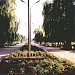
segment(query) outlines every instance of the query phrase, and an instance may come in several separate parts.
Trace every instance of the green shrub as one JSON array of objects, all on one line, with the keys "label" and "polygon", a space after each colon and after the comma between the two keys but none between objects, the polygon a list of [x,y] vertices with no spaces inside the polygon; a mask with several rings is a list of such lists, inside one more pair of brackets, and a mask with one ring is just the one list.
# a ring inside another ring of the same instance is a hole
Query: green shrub
[{"label": "green shrub", "polygon": [[[33,67],[34,71],[38,72],[37,73],[37,75],[64,75],[62,74],[67,75],[67,74],[70,75],[72,74],[75,73],[75,65],[71,65],[73,64],[71,63],[72,64],[66,63],[63,64],[56,60],[54,60],[54,61],[50,59],[51,60],[47,59],[43,59],[45,60],[41,60],[40,63],[39,61],[35,67]],[[64,60],[63,59],[63,61],[64,61]],[[65,65],[64,66],[64,64],[65,64]]]}]

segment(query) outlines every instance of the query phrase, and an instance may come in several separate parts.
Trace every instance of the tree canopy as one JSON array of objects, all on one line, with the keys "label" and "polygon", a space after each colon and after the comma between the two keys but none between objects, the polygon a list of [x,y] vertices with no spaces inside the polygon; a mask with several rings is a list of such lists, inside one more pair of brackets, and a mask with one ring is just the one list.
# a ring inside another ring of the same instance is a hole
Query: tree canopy
[{"label": "tree canopy", "polygon": [[73,0],[54,0],[54,2],[52,3],[45,2],[43,9],[44,22],[43,25],[45,32],[47,42],[48,41],[55,41],[60,42],[58,41],[64,42],[68,42],[75,41],[75,7],[74,3],[75,1]]},{"label": "tree canopy", "polygon": [[40,26],[34,30],[35,36],[34,38],[36,42],[40,42],[40,45],[43,40],[43,38],[45,35],[43,28],[43,27]]},{"label": "tree canopy", "polygon": [[17,19],[15,14],[15,10],[16,0],[0,0],[0,45],[2,45],[6,42],[10,42],[14,41],[16,37],[16,33],[18,28],[18,24]]}]

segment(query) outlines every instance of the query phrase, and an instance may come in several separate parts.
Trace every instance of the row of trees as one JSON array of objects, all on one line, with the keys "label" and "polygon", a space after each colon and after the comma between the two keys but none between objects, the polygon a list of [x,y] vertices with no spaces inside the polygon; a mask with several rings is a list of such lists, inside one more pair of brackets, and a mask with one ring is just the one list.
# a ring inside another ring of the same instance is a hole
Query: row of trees
[{"label": "row of trees", "polygon": [[0,46],[3,46],[6,42],[11,43],[16,40],[18,27],[19,23],[17,22],[17,18],[15,13],[16,7],[15,9],[16,4],[16,0],[0,0]]},{"label": "row of trees", "polygon": [[51,42],[64,42],[64,48],[69,49],[71,48],[71,41],[75,41],[75,1],[73,0],[54,0],[53,3],[45,2],[44,4],[43,11],[44,21],[43,25],[45,33],[45,41],[48,42],[46,41]]}]

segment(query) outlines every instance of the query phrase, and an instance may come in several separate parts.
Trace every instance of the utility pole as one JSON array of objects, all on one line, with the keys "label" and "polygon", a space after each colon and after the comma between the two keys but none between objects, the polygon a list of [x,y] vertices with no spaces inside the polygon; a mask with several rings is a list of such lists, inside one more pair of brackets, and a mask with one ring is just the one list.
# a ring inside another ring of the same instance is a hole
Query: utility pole
[{"label": "utility pole", "polygon": [[[36,2],[31,6],[30,5],[30,0],[28,0],[28,55],[30,57],[31,43],[31,7],[37,3],[41,1],[39,0]],[[20,0],[24,3],[25,3],[23,0]],[[26,3],[26,4],[27,4],[27,3]]]},{"label": "utility pole", "polygon": [[30,56],[31,44],[31,12],[30,5],[30,1],[28,0],[28,48],[29,52],[28,50],[29,58]]}]

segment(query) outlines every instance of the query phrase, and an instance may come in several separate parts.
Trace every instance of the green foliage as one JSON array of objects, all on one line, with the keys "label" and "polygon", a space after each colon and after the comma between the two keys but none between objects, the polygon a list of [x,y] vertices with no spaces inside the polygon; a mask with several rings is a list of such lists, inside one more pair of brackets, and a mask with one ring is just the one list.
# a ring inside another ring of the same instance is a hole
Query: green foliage
[{"label": "green foliage", "polygon": [[45,32],[46,37],[45,40],[48,41],[52,42],[50,41],[54,42],[52,41],[57,42],[55,41],[60,42],[65,42],[66,40],[66,44],[65,48],[68,49],[66,48],[70,49],[71,47],[70,48],[71,43],[68,42],[75,41],[75,37],[74,39],[75,35],[75,30],[74,32],[75,28],[74,30],[75,26],[75,13],[74,15],[75,11],[74,8],[75,10],[75,5],[73,4],[75,1],[71,0],[54,0],[53,3],[49,3],[45,2],[43,9],[44,22],[43,25]]},{"label": "green foliage", "polygon": [[[56,60],[54,61],[50,59],[51,60],[47,59],[43,59],[45,60],[41,60],[34,68],[33,66],[33,70],[37,72],[37,75],[50,75],[48,74],[53,75],[61,75],[65,74],[63,75],[69,74],[69,75],[73,74],[74,73],[74,67],[75,65],[73,66],[72,62],[70,66],[69,64],[70,62],[67,63],[65,62],[67,65],[67,66],[61,63],[58,63],[60,62]],[[63,61],[64,61],[64,60],[63,59]],[[68,65],[69,65],[69,66],[68,67]],[[71,71],[71,72],[70,73],[70,71]],[[73,72],[73,73],[72,73],[72,72]]]},{"label": "green foliage", "polygon": [[[1,36],[0,41],[0,46],[2,43],[2,45],[6,42],[13,42],[16,38],[16,33],[18,28],[18,24],[17,19],[15,14],[15,10],[16,0],[12,1],[13,0],[1,0],[0,3],[0,29],[1,27],[0,32],[0,38]],[[1,41],[3,38],[3,42]],[[6,38],[5,39],[5,37],[6,37]]]},{"label": "green foliage", "polygon": [[35,40],[36,42],[40,42],[40,45],[43,40],[43,34],[41,32],[37,32],[35,35]]},{"label": "green foliage", "polygon": [[40,25],[37,29],[36,28],[34,32],[35,34],[35,38],[33,39],[37,42],[40,42],[40,45],[42,41],[43,43],[43,39],[45,35],[43,28],[44,27],[40,27]]},{"label": "green foliage", "polygon": [[6,42],[8,38],[8,34],[9,22],[10,19],[6,16],[4,18],[1,14],[0,17],[0,46],[1,46]]},{"label": "green foliage", "polygon": [[23,42],[21,41],[25,41],[25,36],[21,35],[22,34],[17,34],[16,39],[16,41]]}]

